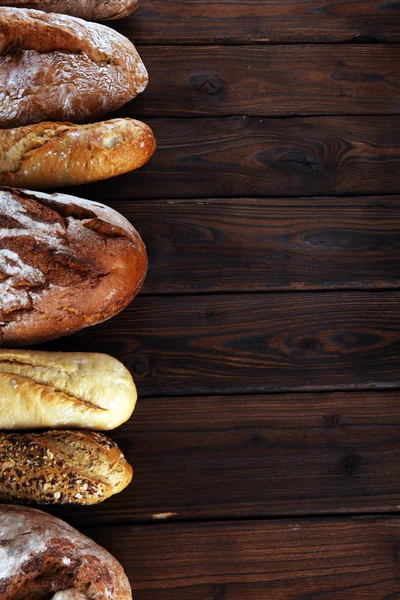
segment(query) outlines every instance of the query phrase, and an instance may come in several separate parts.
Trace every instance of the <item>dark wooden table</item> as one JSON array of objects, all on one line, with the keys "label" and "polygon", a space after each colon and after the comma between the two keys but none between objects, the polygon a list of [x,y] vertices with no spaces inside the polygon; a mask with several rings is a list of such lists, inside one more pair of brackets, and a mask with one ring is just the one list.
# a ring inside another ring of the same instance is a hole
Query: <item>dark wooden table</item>
[{"label": "dark wooden table", "polygon": [[154,127],[159,150],[144,169],[112,181],[78,189],[77,195],[105,201],[129,218],[145,239],[150,255],[150,272],[141,296],[115,319],[54,344],[56,348],[105,351],[123,360],[135,377],[141,397],[131,422],[112,433],[135,468],[136,476],[129,489],[97,508],[54,511],[108,547],[124,565],[137,600],[400,600],[400,2],[364,0],[143,0],[138,14],[114,26],[135,41],[151,75],[147,91],[119,114],[141,118]]}]

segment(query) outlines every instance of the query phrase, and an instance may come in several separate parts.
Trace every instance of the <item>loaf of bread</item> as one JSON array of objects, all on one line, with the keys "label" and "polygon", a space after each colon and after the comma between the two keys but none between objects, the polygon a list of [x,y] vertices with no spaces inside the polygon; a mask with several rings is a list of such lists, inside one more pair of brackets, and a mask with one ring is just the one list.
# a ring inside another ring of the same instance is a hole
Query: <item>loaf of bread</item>
[{"label": "loaf of bread", "polygon": [[68,123],[47,122],[15,128],[0,130],[0,185],[38,189],[55,188],[63,186],[84,184],[116,176],[140,167],[150,158],[155,149],[155,141],[151,129],[145,124],[135,120],[122,118],[86,125],[75,125]]},{"label": "loaf of bread", "polygon": [[0,188],[0,345],[15,346],[25,346],[55,338],[108,319],[124,308],[133,298],[139,290],[146,274],[147,258],[145,247],[139,235],[130,223],[117,212],[101,204],[59,194],[52,195],[10,188]]},{"label": "loaf of bread", "polygon": [[145,89],[148,79],[146,70],[135,48],[129,40],[106,26],[88,22],[69,16],[26,9],[0,8],[0,127],[13,127],[45,121],[62,121],[83,122],[99,119],[109,112],[116,110]]},{"label": "loaf of bread", "polygon": [[73,352],[49,352],[26,350],[0,350],[0,429],[7,430],[74,427],[102,430],[114,429],[130,418],[134,409],[137,397],[135,385],[129,371],[117,360],[105,354]]},{"label": "loaf of bread", "polygon": [[132,600],[131,589],[127,578],[121,565],[105,550],[61,520],[41,511],[20,506],[4,505],[0,507],[0,599],[5,600],[39,599],[66,600]]},{"label": "loaf of bread", "polygon": [[111,20],[123,18],[135,11],[138,5],[138,0],[39,0],[0,0],[0,7],[6,7],[29,8],[49,12],[61,13],[89,20]]},{"label": "loaf of bread", "polygon": [[33,502],[43,504],[80,504],[87,505],[96,504],[123,490],[132,480],[132,469],[115,443],[101,433],[82,431],[60,431],[52,430],[41,433],[0,433],[0,501],[13,502]]}]

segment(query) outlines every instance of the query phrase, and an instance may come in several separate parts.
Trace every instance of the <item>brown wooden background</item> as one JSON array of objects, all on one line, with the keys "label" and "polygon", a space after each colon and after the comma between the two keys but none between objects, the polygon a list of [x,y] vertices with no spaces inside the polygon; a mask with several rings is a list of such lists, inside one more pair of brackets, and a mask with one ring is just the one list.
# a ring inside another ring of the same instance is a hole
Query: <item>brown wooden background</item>
[{"label": "brown wooden background", "polygon": [[150,255],[150,271],[141,296],[115,319],[48,347],[105,351],[119,358],[132,370],[141,397],[131,422],[112,433],[136,469],[135,481],[124,493],[91,510],[54,510],[112,550],[125,567],[137,600],[400,600],[400,2],[380,0],[144,0],[137,14],[113,26],[130,37],[138,47],[151,75],[147,91],[119,114],[142,118],[154,128],[159,150],[144,169],[121,178],[76,190],[76,194],[105,201],[129,218],[145,239]]}]

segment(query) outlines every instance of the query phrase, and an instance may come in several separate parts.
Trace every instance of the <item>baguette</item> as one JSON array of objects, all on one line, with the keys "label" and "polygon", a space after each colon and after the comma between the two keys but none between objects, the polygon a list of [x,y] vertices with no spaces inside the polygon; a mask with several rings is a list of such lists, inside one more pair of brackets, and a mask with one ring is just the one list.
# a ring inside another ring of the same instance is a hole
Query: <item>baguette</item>
[{"label": "baguette", "polygon": [[5,600],[39,599],[66,600],[132,600],[131,588],[123,568],[115,558],[104,549],[61,520],[41,511],[20,506],[2,505],[0,509],[0,599]]},{"label": "baguette", "polygon": [[117,360],[105,354],[72,352],[53,352],[14,350],[0,350],[0,429],[7,430],[74,427],[102,430],[114,429],[130,418],[137,399],[136,387],[128,370]]},{"label": "baguette", "polygon": [[42,193],[10,188],[0,188],[0,345],[15,346],[25,346],[56,338],[108,319],[124,308],[133,298],[139,290],[146,274],[147,258],[145,247],[138,233],[123,216],[104,205],[61,194],[50,195]]},{"label": "baguette", "polygon": [[116,176],[140,167],[148,160],[155,150],[155,141],[151,129],[143,123],[125,118],[86,125],[46,122],[17,128],[0,130],[0,185],[41,189],[84,184]]},{"label": "baguette", "polygon": [[78,504],[87,505],[96,504],[123,490],[132,480],[132,469],[115,443],[104,435],[95,432],[77,431],[48,431],[41,433],[0,433],[0,500],[4,502],[32,502],[42,504]]},{"label": "baguette", "polygon": [[46,121],[64,121],[81,122],[97,120],[107,113],[118,109],[145,89],[148,79],[146,70],[135,48],[129,40],[106,26],[88,22],[69,16],[26,9],[0,8],[0,127],[13,127]]},{"label": "baguette", "polygon": [[0,0],[0,7],[11,7],[42,10],[40,11],[49,12],[61,13],[93,21],[113,20],[123,18],[127,16],[136,10],[138,6],[138,0],[41,0]]}]

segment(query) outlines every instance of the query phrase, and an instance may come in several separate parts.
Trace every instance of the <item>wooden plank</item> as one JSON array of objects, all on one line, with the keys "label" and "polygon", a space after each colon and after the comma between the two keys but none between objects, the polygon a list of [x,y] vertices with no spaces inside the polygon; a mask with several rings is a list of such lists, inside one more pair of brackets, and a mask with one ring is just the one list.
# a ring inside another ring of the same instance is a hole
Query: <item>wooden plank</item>
[{"label": "wooden plank", "polygon": [[266,0],[217,0],[211,3],[206,0],[146,0],[131,18],[111,24],[139,44],[157,43],[162,44],[258,43],[312,42],[379,41],[400,41],[400,18],[397,1],[381,2],[374,0],[332,0],[328,3],[322,0],[284,0],[273,2]]},{"label": "wooden plank", "polygon": [[91,508],[62,507],[52,512],[76,524],[96,524],[133,522],[139,520],[153,521],[253,517],[382,512],[398,512],[400,492],[400,391],[384,392],[262,395],[252,396],[140,399],[131,421],[109,434],[119,445],[134,468],[134,480],[127,490],[101,505]]},{"label": "wooden plank", "polygon": [[319,292],[191,296],[145,297],[136,299],[130,307],[108,322],[87,329],[72,337],[58,340],[44,347],[92,351],[105,351],[123,360],[135,376],[141,396],[170,396],[327,390],[392,388],[400,386],[400,327],[400,292],[357,292]]},{"label": "wooden plank", "polygon": [[328,117],[281,119],[265,119],[240,117],[191,119],[146,119],[154,129],[158,144],[158,150],[150,161],[142,169],[118,178],[118,186],[114,179],[74,189],[74,194],[95,199],[180,198],[242,197],[386,194],[400,193],[400,116],[385,116],[380,117]]},{"label": "wooden plank", "polygon": [[149,253],[150,265],[143,292],[151,294],[233,292],[272,290],[298,290],[354,288],[391,288],[400,286],[400,196],[388,197],[272,199],[209,199],[205,201],[170,200],[107,203],[130,220],[143,236]]},{"label": "wooden plank", "polygon": [[400,523],[398,518],[370,518],[364,519],[302,520],[184,524],[134,528],[117,527],[91,529],[88,533],[113,552],[122,562],[130,579],[136,600],[224,600],[257,600],[261,599],[289,600],[357,600],[374,599],[397,600],[400,596],[399,565]]},{"label": "wooden plank", "polygon": [[139,51],[150,73],[150,81],[145,93],[119,111],[122,116],[152,116],[177,117],[245,115],[250,116],[271,116],[391,114],[399,113],[398,91],[400,86],[400,45],[362,44],[351,47],[344,45],[322,45],[284,46],[248,46],[188,47],[183,53],[180,47],[139,47]]}]

